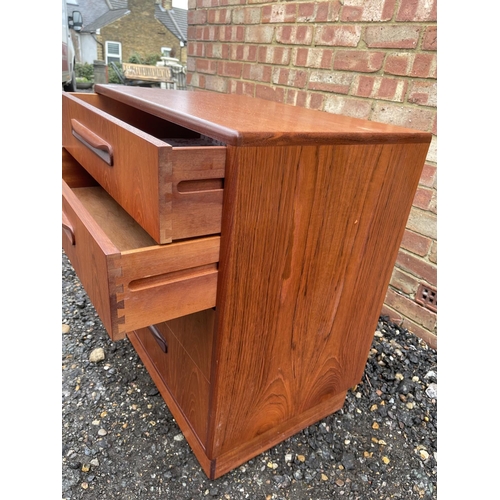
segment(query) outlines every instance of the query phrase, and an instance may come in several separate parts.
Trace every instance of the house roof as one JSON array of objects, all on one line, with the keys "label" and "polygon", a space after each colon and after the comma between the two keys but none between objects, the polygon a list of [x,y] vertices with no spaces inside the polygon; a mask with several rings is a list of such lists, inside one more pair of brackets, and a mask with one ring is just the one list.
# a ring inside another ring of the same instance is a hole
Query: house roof
[{"label": "house roof", "polygon": [[[113,22],[130,13],[128,9],[128,0],[73,0],[71,3],[67,2],[69,16],[75,10],[79,10],[83,18],[83,23],[82,32],[91,33]],[[170,10],[165,10],[159,5],[155,3],[155,17],[175,36],[183,42],[187,42],[187,10],[175,7]]]},{"label": "house roof", "polygon": [[187,29],[188,25],[187,20],[187,10],[175,7],[169,10],[164,10],[158,3],[155,7],[155,17],[163,24],[180,40],[187,43]]}]

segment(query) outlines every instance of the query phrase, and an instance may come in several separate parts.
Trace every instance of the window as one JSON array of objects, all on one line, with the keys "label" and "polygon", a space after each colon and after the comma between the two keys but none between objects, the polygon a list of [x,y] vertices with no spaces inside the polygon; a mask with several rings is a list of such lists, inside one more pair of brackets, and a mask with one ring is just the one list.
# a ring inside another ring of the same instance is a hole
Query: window
[{"label": "window", "polygon": [[121,63],[121,59],[122,55],[121,50],[121,43],[117,42],[107,41],[105,43],[106,56],[105,54],[106,60],[106,64],[109,64],[110,62]]},{"label": "window", "polygon": [[170,55],[172,48],[170,47],[161,47],[161,52],[163,57],[170,57]]}]

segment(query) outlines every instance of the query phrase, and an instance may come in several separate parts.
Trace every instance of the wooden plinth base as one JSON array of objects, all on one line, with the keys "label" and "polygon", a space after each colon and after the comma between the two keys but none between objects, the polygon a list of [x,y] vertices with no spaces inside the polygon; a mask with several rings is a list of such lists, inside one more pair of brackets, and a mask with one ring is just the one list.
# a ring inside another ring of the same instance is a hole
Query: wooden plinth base
[{"label": "wooden plinth base", "polygon": [[346,395],[346,391],[342,392],[314,407],[284,422],[275,428],[269,430],[249,441],[219,456],[213,457],[207,456],[204,444],[200,442],[196,433],[191,426],[189,421],[185,416],[139,339],[134,331],[127,335],[158,389],[205,473],[209,479],[214,480],[281,442],[303,429],[342,408]]}]

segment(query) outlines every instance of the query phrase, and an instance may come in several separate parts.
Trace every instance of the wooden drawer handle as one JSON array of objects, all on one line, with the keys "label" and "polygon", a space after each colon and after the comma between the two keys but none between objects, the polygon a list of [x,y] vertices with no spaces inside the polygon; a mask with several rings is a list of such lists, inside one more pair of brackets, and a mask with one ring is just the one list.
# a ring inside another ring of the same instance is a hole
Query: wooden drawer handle
[{"label": "wooden drawer handle", "polygon": [[75,119],[71,119],[72,134],[83,144],[97,155],[110,166],[113,166],[113,149],[111,145]]},{"label": "wooden drawer handle", "polygon": [[70,223],[69,220],[64,212],[62,214],[62,228],[66,234],[71,243],[71,245],[75,245],[75,237],[74,233],[73,228]]},{"label": "wooden drawer handle", "polygon": [[150,332],[153,336],[157,342],[163,352],[166,353],[168,352],[168,348],[166,340],[164,338],[157,328],[153,325],[149,325],[148,328]]}]

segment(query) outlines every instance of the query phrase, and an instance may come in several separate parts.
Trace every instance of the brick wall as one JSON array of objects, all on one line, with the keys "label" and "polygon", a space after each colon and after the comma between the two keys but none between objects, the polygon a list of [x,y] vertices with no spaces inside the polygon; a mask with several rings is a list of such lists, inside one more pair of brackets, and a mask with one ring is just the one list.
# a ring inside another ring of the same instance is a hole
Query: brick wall
[{"label": "brick wall", "polygon": [[387,315],[435,347],[437,338],[436,314],[426,302],[417,302],[420,284],[427,292],[437,290],[436,177],[436,156],[437,128],[436,124],[437,46],[436,0],[339,0],[317,1],[219,0],[189,0],[188,25],[188,84],[191,89],[228,93],[244,94],[324,111],[389,123],[432,132],[434,136],[411,212],[382,313]]}]

